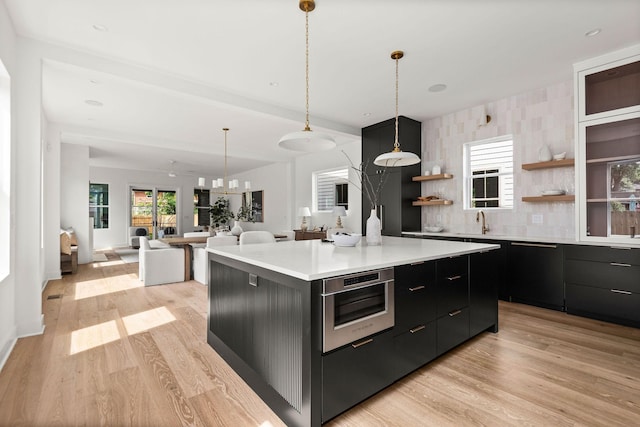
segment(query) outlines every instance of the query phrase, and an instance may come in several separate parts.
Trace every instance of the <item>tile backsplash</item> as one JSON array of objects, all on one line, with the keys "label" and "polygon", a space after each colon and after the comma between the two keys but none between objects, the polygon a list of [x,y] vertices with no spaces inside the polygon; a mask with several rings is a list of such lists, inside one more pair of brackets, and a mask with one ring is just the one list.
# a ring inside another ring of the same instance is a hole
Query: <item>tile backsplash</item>
[{"label": "tile backsplash", "polygon": [[[509,134],[513,136],[514,160],[514,209],[484,209],[490,230],[488,235],[505,236],[574,238],[575,234],[575,215],[573,202],[527,203],[521,201],[522,196],[537,196],[545,189],[561,189],[575,195],[575,169],[570,167],[524,171],[520,164],[537,162],[540,148],[546,144],[554,155],[565,151],[568,158],[575,158],[574,127],[573,80],[569,80],[552,86],[513,96],[423,122],[423,141],[422,170],[430,170],[437,162],[443,171],[455,176],[450,180],[428,181],[422,183],[422,195],[440,194],[445,198],[453,200],[453,205],[422,207],[422,225],[442,224],[447,232],[480,233],[480,226],[476,221],[476,210],[463,210],[463,144]],[[485,124],[484,115],[492,116],[490,122]]]}]

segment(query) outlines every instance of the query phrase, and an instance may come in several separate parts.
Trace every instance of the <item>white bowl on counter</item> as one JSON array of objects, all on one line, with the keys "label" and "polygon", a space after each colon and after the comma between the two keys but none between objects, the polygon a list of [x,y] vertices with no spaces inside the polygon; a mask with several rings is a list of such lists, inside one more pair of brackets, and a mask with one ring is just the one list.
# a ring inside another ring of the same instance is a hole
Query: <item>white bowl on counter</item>
[{"label": "white bowl on counter", "polygon": [[339,234],[333,234],[332,239],[335,246],[348,247],[352,247],[356,245],[360,240],[362,236],[361,234],[352,233],[346,234],[343,233]]}]

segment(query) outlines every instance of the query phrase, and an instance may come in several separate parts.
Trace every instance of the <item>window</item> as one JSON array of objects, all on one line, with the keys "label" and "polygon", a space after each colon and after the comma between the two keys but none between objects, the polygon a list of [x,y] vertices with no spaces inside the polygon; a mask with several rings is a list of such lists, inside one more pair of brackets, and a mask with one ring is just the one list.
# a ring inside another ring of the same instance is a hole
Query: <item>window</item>
[{"label": "window", "polygon": [[348,210],[348,168],[313,173],[315,185],[314,184],[315,196],[315,210],[320,211],[330,211],[336,206],[343,206]]},{"label": "window", "polygon": [[195,189],[194,192],[194,227],[203,226],[208,226],[210,223],[210,216],[209,212],[210,206],[210,195],[209,190]]},{"label": "window", "polygon": [[464,145],[464,191],[465,209],[492,208],[513,208],[513,144],[512,135],[487,140],[471,142]]},{"label": "window", "polygon": [[90,215],[93,219],[93,229],[101,229],[108,228],[109,224],[109,184],[96,184],[90,183],[89,206]]}]

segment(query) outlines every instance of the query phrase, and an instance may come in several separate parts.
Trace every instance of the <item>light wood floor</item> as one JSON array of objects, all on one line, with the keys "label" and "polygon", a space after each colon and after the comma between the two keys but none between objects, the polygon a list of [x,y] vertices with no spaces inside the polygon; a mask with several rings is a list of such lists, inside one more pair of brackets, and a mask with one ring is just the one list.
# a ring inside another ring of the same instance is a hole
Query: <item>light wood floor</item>
[{"label": "light wood floor", "polygon": [[[137,275],[138,264],[123,264],[115,253],[107,253],[108,261],[79,266],[77,273],[49,283],[42,297],[46,328],[44,335],[20,339],[0,374],[0,426],[170,426],[189,425],[212,426],[280,426],[284,425],[206,343],[207,288],[195,282],[141,288]],[[640,426],[640,330],[609,324],[527,306],[500,302],[500,333],[484,333],[330,422],[330,426],[503,426],[512,425],[541,426]]]}]

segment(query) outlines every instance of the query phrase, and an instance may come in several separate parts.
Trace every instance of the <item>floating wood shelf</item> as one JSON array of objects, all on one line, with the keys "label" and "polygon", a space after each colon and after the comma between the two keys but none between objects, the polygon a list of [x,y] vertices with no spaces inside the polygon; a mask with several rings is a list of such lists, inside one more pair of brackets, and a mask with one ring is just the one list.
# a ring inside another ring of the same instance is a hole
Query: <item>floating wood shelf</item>
[{"label": "floating wood shelf", "polygon": [[575,200],[575,195],[566,195],[544,196],[534,196],[522,197],[522,202],[571,202]]},{"label": "floating wood shelf", "polygon": [[587,164],[596,163],[605,163],[617,161],[633,160],[638,159],[639,156],[636,154],[632,154],[634,155],[616,156],[615,157],[599,158],[587,159],[586,162]]},{"label": "floating wood shelf", "polygon": [[432,175],[426,175],[416,176],[412,178],[412,181],[428,181],[432,180],[449,179],[453,178],[453,174],[443,173],[442,174]]},{"label": "floating wood shelf", "polygon": [[522,169],[527,170],[531,170],[552,168],[563,167],[574,166],[574,159],[570,158],[559,160],[554,160],[542,162],[530,163],[526,164],[522,164]]},{"label": "floating wood shelf", "polygon": [[440,199],[438,200],[423,201],[417,200],[419,201],[413,201],[412,204],[414,206],[425,206],[446,205],[450,205],[454,202],[450,200],[446,200]]}]

